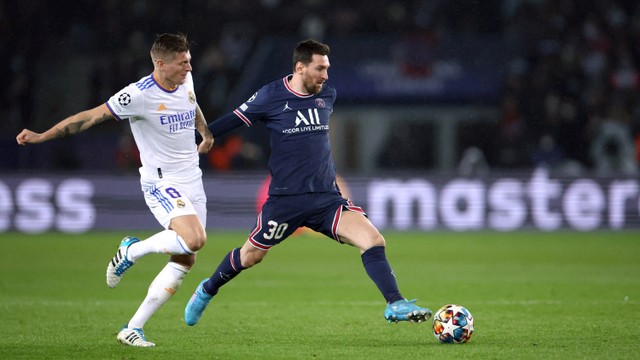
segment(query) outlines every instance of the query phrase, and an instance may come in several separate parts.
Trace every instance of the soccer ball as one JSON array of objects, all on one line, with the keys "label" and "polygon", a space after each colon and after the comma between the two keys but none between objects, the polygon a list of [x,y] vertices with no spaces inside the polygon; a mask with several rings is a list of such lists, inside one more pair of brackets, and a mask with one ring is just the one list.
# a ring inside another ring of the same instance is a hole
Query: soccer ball
[{"label": "soccer ball", "polygon": [[433,320],[433,333],[436,339],[442,343],[455,343],[459,344],[467,342],[470,338],[474,330],[474,320],[470,312],[465,308],[459,305],[453,304],[449,304],[440,308],[436,313]]}]

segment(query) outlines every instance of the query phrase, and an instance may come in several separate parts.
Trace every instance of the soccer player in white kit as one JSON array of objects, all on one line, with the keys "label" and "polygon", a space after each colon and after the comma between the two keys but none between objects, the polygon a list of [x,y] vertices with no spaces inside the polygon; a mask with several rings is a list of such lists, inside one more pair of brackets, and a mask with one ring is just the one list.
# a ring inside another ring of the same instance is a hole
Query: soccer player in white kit
[{"label": "soccer player in white kit", "polygon": [[[186,36],[181,34],[162,34],[157,37],[150,52],[154,67],[153,73],[127,86],[110,98],[107,102],[92,109],[80,112],[61,121],[45,132],[39,134],[25,128],[16,138],[19,145],[40,143],[57,138],[72,135],[85,130],[108,119],[120,121],[129,120],[132,133],[139,151],[142,165],[139,170],[141,177],[141,185],[147,205],[158,221],[166,229],[143,241],[131,236],[125,237],[121,242],[115,255],[107,266],[107,285],[112,288],[118,284],[123,274],[140,258],[151,253],[171,254],[170,260],[151,283],[147,295],[133,316],[117,335],[118,341],[126,345],[142,347],[156,346],[147,340],[142,329],[144,325],[155,312],[174,295],[195,261],[195,253],[206,243],[206,196],[204,192],[198,154],[209,152],[214,141],[202,112],[197,103],[192,80],[189,45]],[[204,139],[198,146],[195,141],[195,129]]]}]

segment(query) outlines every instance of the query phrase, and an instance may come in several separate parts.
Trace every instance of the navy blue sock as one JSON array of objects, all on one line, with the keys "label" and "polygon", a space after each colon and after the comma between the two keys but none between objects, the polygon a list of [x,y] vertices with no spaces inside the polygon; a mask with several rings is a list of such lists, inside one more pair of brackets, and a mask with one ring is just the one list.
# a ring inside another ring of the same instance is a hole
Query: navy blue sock
[{"label": "navy blue sock", "polygon": [[403,299],[398,287],[395,276],[386,257],[385,248],[384,246],[375,246],[365,251],[361,256],[366,271],[369,276],[374,282],[388,303],[392,303]]},{"label": "navy blue sock", "polygon": [[203,284],[203,287],[206,292],[212,295],[216,295],[220,287],[230,281],[240,273],[245,268],[241,266],[240,253],[240,248],[236,248],[226,255],[208,281]]}]

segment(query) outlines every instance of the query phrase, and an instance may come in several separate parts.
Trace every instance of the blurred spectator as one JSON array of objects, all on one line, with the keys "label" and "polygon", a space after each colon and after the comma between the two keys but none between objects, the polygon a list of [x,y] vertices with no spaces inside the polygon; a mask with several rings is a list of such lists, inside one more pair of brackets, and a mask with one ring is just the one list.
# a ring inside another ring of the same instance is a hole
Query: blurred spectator
[{"label": "blurred spectator", "polygon": [[479,177],[484,176],[489,174],[490,170],[489,166],[486,160],[484,153],[479,148],[475,147],[471,147],[466,149],[463,153],[462,157],[458,165],[458,173],[463,176],[470,177]]},{"label": "blurred spectator", "polygon": [[536,167],[541,167],[553,168],[557,166],[567,158],[563,150],[558,146],[557,142],[553,136],[549,134],[546,134],[541,136],[532,155],[533,163]]},{"label": "blurred spectator", "polygon": [[218,141],[214,144],[214,148],[208,152],[207,157],[209,165],[214,169],[225,172],[240,168],[246,168],[255,166],[262,158],[262,152],[259,147],[252,143],[244,140],[242,137],[236,134],[231,134],[224,137],[223,141]]},{"label": "blurred spectator", "polygon": [[502,104],[502,117],[500,122],[499,135],[499,159],[501,167],[508,167],[512,168],[523,167],[527,165],[525,135],[525,127],[524,120],[521,113],[517,97],[509,93],[504,96]]},{"label": "blurred spectator", "polygon": [[604,175],[614,173],[618,173],[628,175],[633,175],[637,174],[638,170],[635,145],[631,133],[628,120],[630,116],[626,111],[625,107],[618,105],[613,105],[607,118],[603,119],[597,127],[595,137],[591,144],[590,151],[591,157],[593,158],[595,170],[600,174]]},{"label": "blurred spectator", "polygon": [[133,136],[130,132],[123,132],[119,138],[118,147],[116,153],[116,165],[119,170],[124,170],[137,169],[143,164],[141,164],[139,151],[135,142]]}]

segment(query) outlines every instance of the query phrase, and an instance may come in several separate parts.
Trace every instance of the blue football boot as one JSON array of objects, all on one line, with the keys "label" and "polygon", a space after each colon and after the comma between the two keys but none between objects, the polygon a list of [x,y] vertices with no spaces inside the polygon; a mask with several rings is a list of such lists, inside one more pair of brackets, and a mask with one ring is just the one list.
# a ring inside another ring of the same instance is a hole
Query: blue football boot
[{"label": "blue football boot", "polygon": [[204,290],[203,285],[208,279],[205,279],[199,284],[185,308],[184,318],[187,325],[192,326],[196,324],[200,319],[204,311],[211,300],[214,296],[209,294]]},{"label": "blue football boot", "polygon": [[407,321],[419,323],[428,320],[432,316],[432,312],[427,308],[422,308],[416,305],[415,304],[415,299],[410,301],[403,299],[387,305],[384,315],[385,319],[390,322]]}]

